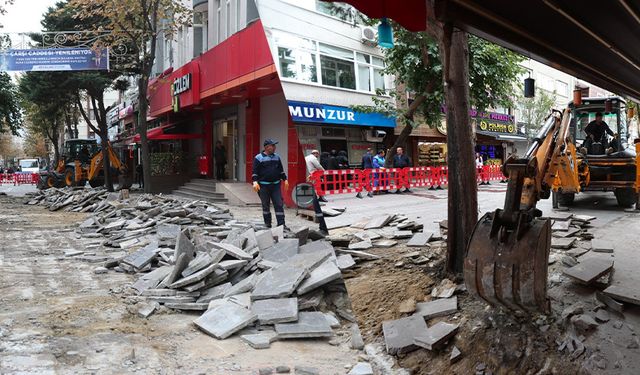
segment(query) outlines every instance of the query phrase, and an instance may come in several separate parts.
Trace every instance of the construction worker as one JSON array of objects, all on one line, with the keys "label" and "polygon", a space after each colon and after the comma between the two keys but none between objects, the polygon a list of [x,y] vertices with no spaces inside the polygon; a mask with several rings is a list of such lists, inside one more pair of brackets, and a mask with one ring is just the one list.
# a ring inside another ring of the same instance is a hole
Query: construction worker
[{"label": "construction worker", "polygon": [[[316,194],[314,189],[312,200],[315,215],[319,223],[320,232],[322,236],[328,236],[328,229],[325,221],[323,212],[319,202],[323,198]],[[311,174],[315,171],[325,169],[319,164],[318,158],[320,154],[318,150],[312,150],[311,154],[305,157],[308,174],[307,176],[307,180],[310,181]],[[327,200],[322,200],[325,202]]]},{"label": "construction worker", "polygon": [[254,157],[252,171],[253,188],[258,194],[262,204],[264,224],[271,229],[272,218],[270,210],[270,202],[273,202],[277,224],[279,226],[285,226],[285,215],[283,207],[283,201],[281,189],[281,182],[284,182],[285,191],[288,191],[288,181],[279,155],[275,153],[276,147],[278,142],[272,139],[266,139],[263,144],[264,150]]},{"label": "construction worker", "polygon": [[[405,154],[402,147],[397,147],[396,152],[393,158],[393,168],[402,168],[411,167],[412,165],[410,158]],[[406,186],[404,192],[411,192],[409,188]],[[396,191],[397,194],[401,193],[400,186]]]}]

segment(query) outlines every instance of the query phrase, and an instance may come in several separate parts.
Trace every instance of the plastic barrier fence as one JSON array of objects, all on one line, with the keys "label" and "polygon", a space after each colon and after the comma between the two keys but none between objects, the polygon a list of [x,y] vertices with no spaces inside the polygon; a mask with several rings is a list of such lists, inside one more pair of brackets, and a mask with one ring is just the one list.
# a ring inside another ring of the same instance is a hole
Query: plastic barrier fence
[{"label": "plastic barrier fence", "polygon": [[[427,187],[431,190],[441,189],[448,184],[448,167],[408,167],[410,168],[370,169],[357,169],[316,171],[309,177],[317,194],[322,195],[368,192],[420,187]],[[506,178],[502,173],[501,165],[488,165],[477,169],[477,183],[486,183],[490,181],[506,182]]]}]

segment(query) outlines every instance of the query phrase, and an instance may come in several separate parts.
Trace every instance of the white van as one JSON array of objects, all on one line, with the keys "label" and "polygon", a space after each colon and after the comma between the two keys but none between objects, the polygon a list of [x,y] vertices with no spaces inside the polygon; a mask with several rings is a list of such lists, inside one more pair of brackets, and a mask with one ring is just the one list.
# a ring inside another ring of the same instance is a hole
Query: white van
[{"label": "white van", "polygon": [[39,167],[40,161],[38,158],[30,158],[28,159],[20,159],[18,163],[20,167],[22,172],[34,173],[38,173],[40,169]]}]

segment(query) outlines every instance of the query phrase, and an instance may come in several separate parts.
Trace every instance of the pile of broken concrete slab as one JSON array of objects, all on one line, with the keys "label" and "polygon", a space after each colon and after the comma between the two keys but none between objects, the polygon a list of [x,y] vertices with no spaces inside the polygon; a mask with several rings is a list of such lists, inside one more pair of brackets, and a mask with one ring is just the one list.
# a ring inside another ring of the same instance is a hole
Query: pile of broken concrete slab
[{"label": "pile of broken concrete slab", "polygon": [[[42,204],[50,208],[94,213],[77,227],[78,237],[100,240],[100,246],[124,251],[122,255],[106,260],[96,273],[115,271],[137,274],[138,278],[132,285],[132,292],[148,300],[137,314],[146,318],[162,305],[169,309],[204,312],[193,322],[201,330],[218,339],[223,339],[240,332],[241,338],[254,348],[266,348],[275,340],[299,338],[322,338],[335,336],[333,329],[341,326],[340,318],[355,323],[340,267],[351,267],[355,264],[349,255],[336,256],[332,244],[324,240],[309,241],[309,228],[301,227],[292,231],[281,227],[270,229],[257,222],[234,220],[228,210],[203,201],[185,201],[157,195],[142,195],[122,200],[122,194],[96,190],[51,189],[31,197],[28,204]],[[352,347],[360,349],[364,346],[354,323]],[[67,256],[81,255],[83,251],[78,251]]]}]

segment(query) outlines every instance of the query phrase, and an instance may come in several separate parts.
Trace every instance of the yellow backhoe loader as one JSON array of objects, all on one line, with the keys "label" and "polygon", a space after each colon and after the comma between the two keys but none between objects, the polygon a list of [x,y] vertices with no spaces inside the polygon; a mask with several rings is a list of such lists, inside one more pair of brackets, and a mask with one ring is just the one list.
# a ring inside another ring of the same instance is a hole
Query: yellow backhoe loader
[{"label": "yellow backhoe loader", "polygon": [[[548,261],[551,242],[551,220],[541,218],[542,212],[535,206],[540,199],[547,199],[554,193],[554,204],[568,205],[573,202],[575,194],[590,190],[613,191],[620,206],[627,207],[637,202],[640,185],[640,175],[637,167],[640,163],[640,143],[636,142],[634,150],[626,145],[627,131],[624,114],[621,110],[624,101],[620,98],[584,98],[579,106],[572,103],[563,112],[553,111],[522,158],[513,157],[504,162],[503,173],[509,178],[504,207],[485,214],[477,223],[468,245],[464,261],[464,277],[467,288],[471,293],[492,305],[505,307],[511,310],[546,313],[550,311],[550,303],[547,294],[547,281]],[[575,144],[588,138],[584,130],[589,122],[599,112],[604,112],[605,118],[617,131],[614,137]]]},{"label": "yellow backhoe loader", "polygon": [[[78,186],[85,186],[87,180],[92,188],[104,185],[104,168],[102,148],[97,143],[95,139],[72,139],[65,141],[63,156],[59,162],[55,171],[42,175],[38,188],[43,189],[51,187]],[[113,182],[120,182],[120,188],[129,188],[131,185],[131,179],[128,175],[126,166],[120,160],[108,141],[104,147],[107,147],[112,175],[119,179]]]}]

